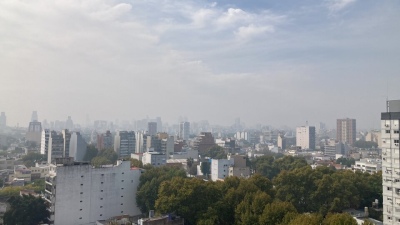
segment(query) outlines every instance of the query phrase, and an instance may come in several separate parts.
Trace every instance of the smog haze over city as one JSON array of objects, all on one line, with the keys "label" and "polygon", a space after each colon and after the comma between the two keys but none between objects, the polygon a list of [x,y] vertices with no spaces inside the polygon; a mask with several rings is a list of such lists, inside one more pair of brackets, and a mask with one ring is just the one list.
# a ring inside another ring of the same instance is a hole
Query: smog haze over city
[{"label": "smog haze over city", "polygon": [[180,115],[192,121],[207,120],[214,124],[231,125],[237,116],[248,124],[285,125],[292,127],[304,125],[306,120],[313,124],[324,122],[333,128],[337,118],[356,118],[359,128],[379,128],[379,113],[385,110],[385,99],[399,99],[400,67],[400,1],[353,0],[297,1],[243,1],[145,0],[123,1],[104,0],[78,1],[25,1],[5,0],[0,2],[0,66],[1,70],[0,95],[0,111],[6,112],[8,126],[27,126],[32,110],[37,110],[41,120],[64,120],[71,115],[76,123],[84,124],[88,114],[92,120],[126,120],[161,117],[166,122],[176,123]]}]

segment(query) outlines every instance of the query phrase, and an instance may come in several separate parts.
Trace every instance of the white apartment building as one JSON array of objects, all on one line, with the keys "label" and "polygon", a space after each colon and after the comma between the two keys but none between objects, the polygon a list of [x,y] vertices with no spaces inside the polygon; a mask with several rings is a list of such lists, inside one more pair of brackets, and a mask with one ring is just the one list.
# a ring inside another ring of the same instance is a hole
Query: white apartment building
[{"label": "white apartment building", "polygon": [[45,200],[49,202],[50,206],[49,209],[51,213],[50,219],[52,224],[59,225],[68,225],[72,224],[79,225],[83,225],[96,224],[96,220],[105,220],[117,216],[123,215],[136,216],[142,214],[136,203],[136,193],[141,173],[141,169],[130,169],[130,161],[118,161],[116,165],[105,166],[100,168],[95,168],[86,163],[74,163],[70,160],[62,158],[56,160],[57,165],[51,164],[49,174],[46,178]]},{"label": "white apartment building", "polygon": [[367,172],[371,174],[376,173],[382,170],[382,160],[380,159],[375,159],[366,158],[362,159],[358,160],[360,161],[356,161],[354,166],[353,167],[354,170],[358,170],[363,172]]},{"label": "white apartment building", "polygon": [[143,152],[142,161],[143,165],[149,164],[154,166],[157,167],[162,166],[166,164],[167,158],[165,154],[157,152],[145,152],[144,154]]},{"label": "white apartment building", "polygon": [[400,157],[399,144],[400,100],[393,100],[391,101],[387,101],[387,112],[381,113],[382,160],[382,172],[383,198],[383,221],[384,225],[396,225],[400,224]]},{"label": "white apartment building", "polygon": [[188,122],[182,122],[180,123],[179,132],[179,138],[182,140],[187,140],[185,141],[189,140],[190,130],[190,123]]},{"label": "white apartment building", "polygon": [[42,129],[41,140],[41,147],[40,154],[45,155],[49,154],[48,153],[48,147],[50,131],[49,129],[44,129],[43,131]]},{"label": "white apartment building", "polygon": [[229,167],[233,166],[234,164],[234,159],[232,158],[230,159],[211,159],[211,180],[213,181],[222,180],[229,176]]},{"label": "white apartment building", "polygon": [[296,146],[302,147],[300,148],[302,149],[310,149],[315,150],[315,127],[313,126],[302,126],[296,128]]},{"label": "white apartment building", "polygon": [[86,153],[87,148],[87,144],[86,142],[80,133],[81,132],[73,132],[71,135],[70,139],[69,148],[69,156],[74,158],[74,161],[83,161],[83,159]]}]

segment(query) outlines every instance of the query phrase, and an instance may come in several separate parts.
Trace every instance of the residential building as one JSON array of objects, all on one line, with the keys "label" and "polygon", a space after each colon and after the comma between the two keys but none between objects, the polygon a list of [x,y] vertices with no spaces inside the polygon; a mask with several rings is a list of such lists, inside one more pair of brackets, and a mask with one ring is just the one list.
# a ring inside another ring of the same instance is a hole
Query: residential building
[{"label": "residential building", "polygon": [[63,158],[64,154],[64,140],[63,133],[59,133],[55,131],[51,131],[49,134],[48,145],[48,163],[50,164],[54,159],[59,158]]},{"label": "residential building", "polygon": [[382,154],[382,171],[386,171],[382,175],[383,183],[382,181],[383,189],[383,219],[384,225],[389,225],[398,224],[400,221],[400,164],[399,151],[400,107],[400,100],[387,101],[387,111],[382,113],[381,114]]},{"label": "residential building", "polygon": [[188,122],[181,122],[179,128],[179,137],[181,140],[185,140],[185,141],[189,140],[190,130],[190,123]]},{"label": "residential building", "polygon": [[69,130],[73,130],[74,128],[73,119],[72,121],[71,116],[68,116],[68,117],[65,124],[65,128]]},{"label": "residential building", "polygon": [[337,140],[340,142],[347,143],[352,146],[353,146],[356,141],[356,121],[355,119],[351,119],[347,118],[345,119],[337,119]]},{"label": "residential building", "polygon": [[48,155],[49,140],[50,134],[50,130],[48,129],[44,129],[43,131],[42,129],[41,136],[41,143],[40,154],[44,155]]},{"label": "residential building", "polygon": [[10,170],[14,169],[14,166],[19,165],[23,165],[23,161],[14,159],[15,158],[9,158],[1,156],[0,157],[0,170]]},{"label": "residential building", "polygon": [[73,132],[71,135],[69,147],[69,157],[71,157],[75,160],[73,161],[83,161],[83,159],[86,153],[87,148],[87,144],[86,142],[80,133],[81,132]]},{"label": "residential building", "polygon": [[201,132],[200,135],[197,136],[195,142],[194,140],[194,144],[193,148],[196,150],[198,150],[199,154],[203,154],[207,152],[210,148],[216,145],[215,142],[214,138],[211,133],[212,132]]},{"label": "residential building", "polygon": [[157,133],[157,122],[148,122],[148,134],[151,135],[156,135]]},{"label": "residential building", "polygon": [[250,168],[247,166],[246,165],[247,163],[246,156],[240,155],[228,155],[228,159],[233,159],[234,163],[233,165],[229,167],[229,176],[243,177],[248,178],[246,177],[250,177]]},{"label": "residential building", "polygon": [[70,157],[69,150],[70,152],[70,144],[71,134],[68,129],[65,129],[61,131],[63,138],[63,157]]},{"label": "residential building", "polygon": [[229,168],[234,165],[234,159],[232,158],[228,159],[211,159],[211,180],[213,181],[222,180],[229,176]]},{"label": "residential building", "polygon": [[99,135],[97,135],[97,148],[98,150],[111,149],[113,148],[113,137],[110,131],[108,130],[107,129],[106,133],[103,133]]},{"label": "residential building", "polygon": [[102,220],[121,215],[137,216],[141,214],[136,202],[136,193],[141,173],[140,169],[130,168],[130,161],[118,161],[117,165],[95,168],[87,163],[74,163],[66,159],[57,159],[55,164],[51,164],[49,174],[46,178],[46,186],[44,196],[45,200],[49,202],[50,218],[51,224],[62,225],[74,224],[79,225],[96,224],[96,221]]},{"label": "residential building", "polygon": [[135,132],[131,131],[120,131],[116,133],[114,141],[114,149],[117,154],[118,154],[119,158],[130,157],[132,153],[136,153],[135,152],[136,143]]},{"label": "residential building", "polygon": [[336,156],[338,155],[345,156],[347,155],[349,150],[349,146],[346,144],[340,142],[336,143],[337,142],[333,141],[327,145],[324,146],[324,155],[331,158],[331,159],[335,159],[337,158]]},{"label": "residential building", "polygon": [[31,182],[31,170],[29,169],[24,165],[16,165],[18,166],[14,166],[14,170],[12,174],[10,174],[8,180],[11,181],[15,179],[19,179],[18,180],[22,179],[26,182]]},{"label": "residential building", "polygon": [[315,150],[315,145],[316,141],[315,137],[315,127],[313,126],[302,126],[296,128],[296,146],[301,147],[301,149],[308,149]]},{"label": "residential building", "polygon": [[[358,160],[360,161],[355,161],[355,165],[353,167],[354,170],[362,171],[363,172],[367,172],[371,174],[377,173],[378,171],[382,171],[382,160],[380,159],[375,159],[365,158],[363,159]],[[384,173],[388,173],[387,169]]]},{"label": "residential building", "polygon": [[142,161],[143,165],[149,164],[154,166],[157,167],[165,165],[166,163],[167,158],[165,154],[158,152],[145,152],[144,154],[143,152]]}]

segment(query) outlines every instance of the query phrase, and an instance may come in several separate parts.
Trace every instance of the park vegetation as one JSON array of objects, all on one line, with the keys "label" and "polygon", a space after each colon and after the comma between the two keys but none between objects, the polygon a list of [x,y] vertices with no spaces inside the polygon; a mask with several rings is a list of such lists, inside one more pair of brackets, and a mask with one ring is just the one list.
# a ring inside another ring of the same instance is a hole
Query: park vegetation
[{"label": "park vegetation", "polygon": [[342,213],[344,209],[353,208],[360,209],[366,206],[370,207],[375,198],[382,202],[382,177],[381,173],[371,175],[367,173],[356,172],[325,167],[318,167],[312,170],[303,158],[287,156],[280,158],[275,158],[271,156],[264,156],[250,162],[252,169],[257,173],[247,179],[235,177],[229,177],[222,181],[214,182],[196,178],[187,178],[184,171],[179,168],[172,167],[147,168],[140,180],[137,195],[137,203],[141,210],[145,213],[154,208],[158,214],[174,213],[185,218],[185,224],[193,225],[197,224],[201,225],[216,224],[226,225],[231,224],[248,224],[261,225],[268,224],[287,225],[320,224],[324,225],[343,224],[357,224],[350,215]]}]

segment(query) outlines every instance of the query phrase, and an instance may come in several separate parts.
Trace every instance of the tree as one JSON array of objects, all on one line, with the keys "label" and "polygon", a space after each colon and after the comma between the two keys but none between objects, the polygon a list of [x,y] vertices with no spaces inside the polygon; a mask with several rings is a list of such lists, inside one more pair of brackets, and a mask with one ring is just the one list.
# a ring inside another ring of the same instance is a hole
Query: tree
[{"label": "tree", "polygon": [[223,147],[221,147],[217,145],[216,145],[212,147],[205,153],[205,157],[209,157],[213,159],[226,159],[227,157],[227,155]]},{"label": "tree", "polygon": [[92,144],[87,146],[87,150],[83,159],[83,161],[91,162],[93,158],[97,156],[98,152],[97,148],[93,145]]},{"label": "tree", "polygon": [[138,206],[143,213],[147,213],[150,209],[151,210],[155,209],[155,203],[158,197],[158,193],[160,185],[164,181],[170,180],[175,177],[180,177],[185,178],[186,174],[184,170],[179,167],[165,167],[167,166],[159,167],[145,167],[145,172],[140,176],[137,194],[136,197],[136,201]]},{"label": "tree", "polygon": [[350,214],[346,213],[342,213],[338,214],[328,214],[324,221],[323,220],[323,225],[358,225],[358,223],[356,221]]},{"label": "tree", "polygon": [[284,218],[286,214],[291,213],[297,213],[296,209],[291,203],[287,202],[272,202],[274,203],[267,204],[264,209],[262,214],[259,219],[259,224],[261,225],[280,224]]},{"label": "tree", "polygon": [[210,162],[206,161],[203,161],[201,164],[201,171],[203,174],[204,175],[209,175],[211,172],[211,167]]},{"label": "tree", "polygon": [[131,166],[132,167],[134,167],[143,168],[143,164],[142,161],[140,161],[136,159],[130,158]]},{"label": "tree", "polygon": [[48,222],[47,219],[50,215],[45,202],[42,198],[37,198],[30,195],[24,195],[23,197],[19,196],[11,197],[7,202],[11,205],[4,215],[3,219],[5,225],[35,225],[44,222],[44,223]]},{"label": "tree", "polygon": [[350,167],[355,164],[355,159],[351,158],[349,159],[341,157],[342,158],[338,158],[336,161],[337,164],[347,165],[345,166]]},{"label": "tree", "polygon": [[376,224],[371,221],[367,219],[363,221],[365,222],[362,223],[362,225],[374,225]]},{"label": "tree", "polygon": [[47,157],[48,156],[37,153],[36,153],[31,152],[26,155],[22,157],[22,161],[23,161],[25,166],[29,168],[35,166],[35,163],[38,162],[43,161],[47,161]]},{"label": "tree", "polygon": [[305,213],[307,214],[301,214],[297,215],[294,219],[289,222],[288,225],[320,225],[323,220],[323,217],[319,214],[311,214]]}]

